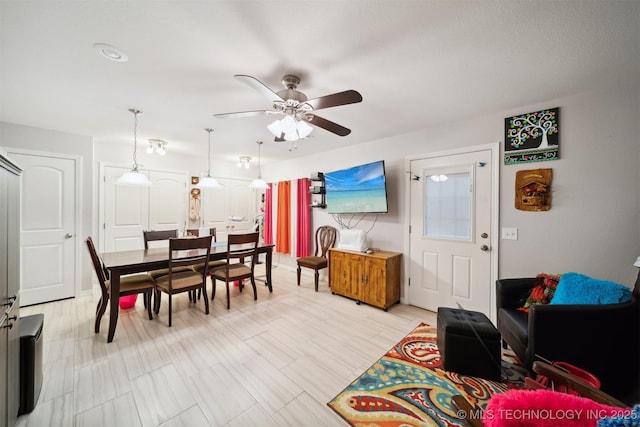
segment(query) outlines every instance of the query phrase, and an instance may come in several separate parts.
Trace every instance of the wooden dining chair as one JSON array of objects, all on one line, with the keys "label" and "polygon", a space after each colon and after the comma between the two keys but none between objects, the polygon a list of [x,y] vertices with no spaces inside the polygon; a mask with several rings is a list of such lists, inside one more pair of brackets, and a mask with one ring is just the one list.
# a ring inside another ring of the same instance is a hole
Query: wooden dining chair
[{"label": "wooden dining chair", "polygon": [[317,228],[315,235],[315,251],[313,256],[302,257],[297,259],[297,283],[300,287],[301,271],[301,267],[309,268],[314,270],[315,284],[315,291],[318,292],[319,274],[319,270],[323,269],[328,267],[328,251],[335,245],[337,232],[334,227],[325,225]]},{"label": "wooden dining chair", "polygon": [[[238,234],[229,234],[227,237],[227,254],[225,263],[210,270],[210,276],[213,284],[212,299],[215,299],[216,284],[216,280],[224,281],[226,286],[227,305],[227,309],[230,309],[230,302],[229,283],[238,281],[241,292],[243,288],[242,280],[246,279],[250,279],[252,285],[254,296],[254,300],[257,300],[257,293],[254,272],[258,256],[257,250],[259,238],[259,232],[252,233]],[[249,265],[243,263],[248,259]]]},{"label": "wooden dining chair", "polygon": [[[219,260],[214,261],[210,261],[208,264],[208,268],[209,272],[214,268],[221,265],[225,265],[225,261]],[[199,237],[199,229],[187,229],[186,232],[187,236]],[[217,242],[216,230],[215,226],[209,229],[209,235],[212,236],[212,241]],[[192,267],[197,272],[201,273],[204,268],[204,263],[196,265]],[[201,293],[200,290],[197,294],[197,299],[201,299]],[[195,299],[195,295],[190,295],[190,299],[191,298]]]},{"label": "wooden dining chair", "polygon": [[[98,278],[101,290],[101,295],[96,308],[96,318],[94,327],[95,333],[99,333],[100,321],[106,310],[110,296],[110,281],[108,278],[108,272],[105,267],[95,248],[92,238],[88,237],[86,241],[94,269]],[[120,296],[125,296],[143,293],[146,308],[147,308],[149,319],[153,319],[151,308],[151,298],[155,285],[153,279],[146,273],[138,273],[140,274],[125,275],[120,278]]]},{"label": "wooden dining chair", "polygon": [[[161,302],[161,294],[166,293],[169,298],[169,313],[168,325],[172,327],[172,295],[180,293],[201,290],[205,304],[205,313],[209,315],[209,304],[206,291],[206,281],[208,270],[206,263],[210,255],[212,236],[176,238],[169,239],[169,274],[155,278],[155,314],[159,313]],[[205,263],[205,267],[202,272],[197,272],[192,269],[193,265]]]},{"label": "wooden dining chair", "polygon": [[[167,241],[167,245],[168,244],[169,239],[179,237],[177,228],[172,230],[162,230],[158,231],[154,230],[147,230],[143,231],[143,237],[144,241],[145,249],[149,249],[149,242]],[[161,276],[168,274],[168,268],[164,268],[147,272],[151,277],[155,279]],[[183,268],[180,270],[186,270],[190,268]]]}]

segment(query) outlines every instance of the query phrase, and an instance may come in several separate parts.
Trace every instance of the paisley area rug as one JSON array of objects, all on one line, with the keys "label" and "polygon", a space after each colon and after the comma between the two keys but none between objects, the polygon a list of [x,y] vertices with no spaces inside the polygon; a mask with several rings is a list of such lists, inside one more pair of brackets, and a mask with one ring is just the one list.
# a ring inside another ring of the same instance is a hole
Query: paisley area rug
[{"label": "paisley area rug", "polygon": [[526,371],[518,365],[514,357],[508,354],[502,355],[502,383],[443,371],[437,345],[437,328],[422,323],[327,404],[353,427],[465,426],[463,420],[456,415],[456,411],[451,404],[451,396],[458,394],[463,395],[468,401],[484,408],[489,398],[494,394],[503,392],[511,388],[522,388]]}]

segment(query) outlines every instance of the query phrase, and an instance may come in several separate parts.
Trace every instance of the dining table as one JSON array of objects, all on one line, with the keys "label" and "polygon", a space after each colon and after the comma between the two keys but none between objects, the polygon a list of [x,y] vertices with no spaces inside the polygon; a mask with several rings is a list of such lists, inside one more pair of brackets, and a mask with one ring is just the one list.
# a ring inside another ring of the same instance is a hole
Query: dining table
[{"label": "dining table", "polygon": [[[108,344],[113,341],[119,314],[120,277],[124,275],[162,269],[169,268],[169,252],[168,247],[108,252],[100,253],[105,268],[109,273],[110,285],[109,289],[110,307],[109,326],[107,340]],[[274,245],[270,244],[259,243],[257,250],[258,255],[265,254],[265,265],[266,275],[265,284],[268,288],[270,293],[273,291],[271,274],[273,249]],[[227,242],[213,242],[211,249],[209,259],[211,261],[227,259]],[[174,258],[195,256],[198,252],[202,254],[206,253],[204,249],[183,251],[183,255],[174,252]]]}]

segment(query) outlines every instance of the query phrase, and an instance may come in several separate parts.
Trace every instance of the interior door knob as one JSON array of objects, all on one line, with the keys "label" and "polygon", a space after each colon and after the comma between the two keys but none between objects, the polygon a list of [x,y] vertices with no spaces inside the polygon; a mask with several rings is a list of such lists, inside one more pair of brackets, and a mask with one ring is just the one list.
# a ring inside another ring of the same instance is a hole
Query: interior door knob
[{"label": "interior door knob", "polygon": [[489,248],[487,245],[484,245],[480,246],[480,248],[481,250],[486,252],[487,250],[488,252]]},{"label": "interior door knob", "polygon": [[66,239],[69,239],[73,237],[73,234],[69,233],[68,232],[65,236]]}]

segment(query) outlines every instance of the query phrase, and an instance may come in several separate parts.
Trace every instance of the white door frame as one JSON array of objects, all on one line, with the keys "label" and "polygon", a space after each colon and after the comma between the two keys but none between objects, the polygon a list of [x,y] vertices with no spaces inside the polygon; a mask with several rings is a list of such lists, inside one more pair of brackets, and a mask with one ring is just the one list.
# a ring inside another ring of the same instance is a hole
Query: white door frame
[{"label": "white door frame", "polygon": [[[75,178],[74,184],[75,198],[75,221],[74,225],[75,229],[73,238],[74,240],[74,297],[80,295],[82,291],[81,282],[82,284],[82,239],[80,238],[83,231],[82,222],[83,193],[82,180],[82,155],[76,155],[57,153],[11,147],[5,147],[8,157],[12,153],[17,154],[59,158],[73,161],[75,166],[74,168]],[[22,277],[20,277],[20,282],[22,286]]]},{"label": "white door frame", "polygon": [[[491,234],[490,238],[491,250],[491,264],[490,271],[491,277],[490,312],[492,321],[495,322],[496,316],[495,285],[493,285],[498,278],[499,256],[499,187],[500,157],[500,142],[459,148],[449,150],[427,153],[419,155],[413,155],[405,158],[405,169],[408,175],[405,179],[405,216],[404,221],[407,226],[404,242],[404,253],[408,254],[407,260],[404,264],[404,277],[410,278],[410,267],[411,257],[410,248],[411,240],[409,226],[411,223],[411,181],[413,178],[410,174],[412,161],[439,157],[443,157],[479,151],[491,150],[492,164],[493,162],[491,190],[493,194],[491,208]],[[405,280],[403,284],[403,303],[410,304],[409,291],[409,281]]]}]

